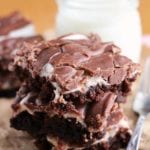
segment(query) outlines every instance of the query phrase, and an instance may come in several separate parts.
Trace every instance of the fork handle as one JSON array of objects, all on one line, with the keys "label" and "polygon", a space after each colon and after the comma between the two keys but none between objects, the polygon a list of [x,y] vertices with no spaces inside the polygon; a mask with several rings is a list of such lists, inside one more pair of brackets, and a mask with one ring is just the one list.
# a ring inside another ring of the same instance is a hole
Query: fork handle
[{"label": "fork handle", "polygon": [[131,138],[127,148],[127,150],[138,150],[140,140],[142,132],[142,128],[144,123],[145,117],[144,115],[140,115],[137,122],[136,126]]}]

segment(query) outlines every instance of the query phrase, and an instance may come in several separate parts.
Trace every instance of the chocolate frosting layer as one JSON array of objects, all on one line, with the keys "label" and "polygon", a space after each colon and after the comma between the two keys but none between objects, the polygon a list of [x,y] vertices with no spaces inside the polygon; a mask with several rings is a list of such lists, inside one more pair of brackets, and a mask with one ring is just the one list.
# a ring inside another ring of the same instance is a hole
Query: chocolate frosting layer
[{"label": "chocolate frosting layer", "polygon": [[102,42],[98,35],[92,34],[88,36],[77,34],[71,34],[46,42],[40,42],[37,44],[33,44],[25,43],[21,50],[17,54],[15,65],[19,66],[23,69],[28,70],[31,74],[34,79],[36,76],[45,77],[49,81],[57,82],[63,91],[69,91],[77,89],[81,91],[85,88],[87,82],[94,76],[93,80],[98,79],[102,79],[103,84],[112,85],[118,85],[122,83],[126,79],[130,80],[134,80],[139,73],[139,65],[133,62],[128,58],[120,54],[120,49],[111,42],[106,43]]}]

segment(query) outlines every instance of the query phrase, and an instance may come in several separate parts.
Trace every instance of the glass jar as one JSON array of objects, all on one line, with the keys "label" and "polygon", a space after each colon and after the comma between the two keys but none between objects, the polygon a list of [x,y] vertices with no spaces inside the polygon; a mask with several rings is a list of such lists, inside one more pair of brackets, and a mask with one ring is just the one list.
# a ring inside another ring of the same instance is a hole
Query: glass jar
[{"label": "glass jar", "polygon": [[58,12],[56,20],[56,35],[61,35],[69,33],[83,33],[85,34],[93,32],[94,33],[98,33],[101,37],[103,41],[112,41],[118,46],[122,49],[122,53],[135,61],[138,61],[139,59],[141,47],[141,26],[139,14],[138,9],[138,0],[57,0],[58,4]]}]

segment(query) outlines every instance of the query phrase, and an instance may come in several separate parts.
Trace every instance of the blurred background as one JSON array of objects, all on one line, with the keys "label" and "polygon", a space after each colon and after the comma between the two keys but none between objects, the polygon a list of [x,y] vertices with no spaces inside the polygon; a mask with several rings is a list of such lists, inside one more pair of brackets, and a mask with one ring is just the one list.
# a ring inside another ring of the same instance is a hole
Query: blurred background
[{"label": "blurred background", "polygon": [[[17,10],[21,11],[23,14],[29,18],[34,22],[36,26],[38,31],[41,32],[41,33],[54,27],[55,19],[55,15],[57,10],[56,5],[54,0],[15,0],[0,0],[0,16],[7,14],[12,11]],[[142,23],[143,33],[145,34],[149,34],[150,32],[150,0],[141,0],[140,5],[140,11]]]}]

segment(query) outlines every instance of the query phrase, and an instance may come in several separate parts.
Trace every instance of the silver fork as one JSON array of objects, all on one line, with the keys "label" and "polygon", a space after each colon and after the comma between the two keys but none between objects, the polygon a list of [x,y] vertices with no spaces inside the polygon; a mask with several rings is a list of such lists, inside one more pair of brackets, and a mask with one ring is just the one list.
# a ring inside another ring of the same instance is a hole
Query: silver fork
[{"label": "silver fork", "polygon": [[144,69],[141,80],[140,86],[136,96],[135,99],[133,106],[133,110],[140,115],[139,116],[139,117],[134,131],[130,141],[128,145],[127,150],[138,150],[139,145],[142,132],[142,128],[146,117],[147,117],[150,112],[150,59],[149,57],[146,61],[144,68]]}]

